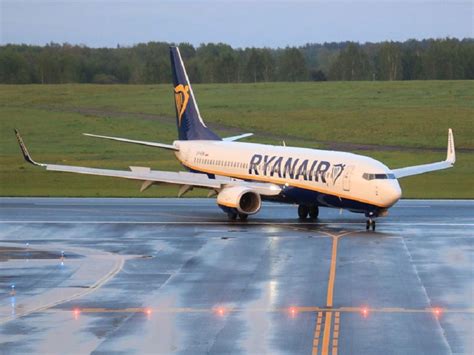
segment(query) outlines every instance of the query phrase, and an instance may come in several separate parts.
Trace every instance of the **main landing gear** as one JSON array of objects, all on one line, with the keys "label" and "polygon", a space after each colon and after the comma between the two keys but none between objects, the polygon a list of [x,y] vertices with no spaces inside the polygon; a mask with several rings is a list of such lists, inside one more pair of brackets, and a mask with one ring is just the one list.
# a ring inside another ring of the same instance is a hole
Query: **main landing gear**
[{"label": "main landing gear", "polygon": [[241,221],[246,221],[248,218],[248,214],[232,212],[228,212],[227,214],[230,221],[235,221],[238,216]]},{"label": "main landing gear", "polygon": [[319,210],[318,206],[311,206],[303,205],[299,205],[298,208],[298,215],[301,220],[303,220],[307,218],[309,214],[310,219],[317,219],[319,214]]}]

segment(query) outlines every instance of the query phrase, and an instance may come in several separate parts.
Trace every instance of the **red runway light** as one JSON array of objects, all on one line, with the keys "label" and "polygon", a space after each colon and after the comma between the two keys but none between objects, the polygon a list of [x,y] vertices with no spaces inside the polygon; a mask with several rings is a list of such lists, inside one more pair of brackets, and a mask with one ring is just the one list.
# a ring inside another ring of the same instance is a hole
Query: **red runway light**
[{"label": "red runway light", "polygon": [[296,316],[297,312],[297,308],[295,307],[290,307],[289,311],[291,316],[294,317]]},{"label": "red runway light", "polygon": [[436,318],[439,318],[440,317],[442,313],[442,309],[438,307],[435,307],[433,310],[433,312]]},{"label": "red runway light", "polygon": [[216,313],[220,316],[224,316],[226,312],[225,308],[223,307],[217,307],[215,310]]},{"label": "red runway light", "polygon": [[362,307],[361,312],[363,317],[365,318],[369,317],[368,316],[369,311],[367,307]]},{"label": "red runway light", "polygon": [[76,307],[73,311],[74,316],[75,320],[77,320],[80,314],[80,310],[77,308]]},{"label": "red runway light", "polygon": [[146,308],[145,311],[145,312],[147,315],[151,315],[152,311],[150,308]]}]

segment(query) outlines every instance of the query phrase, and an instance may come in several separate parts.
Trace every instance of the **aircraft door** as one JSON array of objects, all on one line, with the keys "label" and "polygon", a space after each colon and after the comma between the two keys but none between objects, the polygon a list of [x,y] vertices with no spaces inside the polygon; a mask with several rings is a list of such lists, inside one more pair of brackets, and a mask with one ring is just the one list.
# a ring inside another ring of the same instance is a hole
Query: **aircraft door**
[{"label": "aircraft door", "polygon": [[350,191],[351,185],[351,181],[350,181],[353,169],[354,169],[354,166],[348,166],[343,173],[343,190],[346,191]]}]

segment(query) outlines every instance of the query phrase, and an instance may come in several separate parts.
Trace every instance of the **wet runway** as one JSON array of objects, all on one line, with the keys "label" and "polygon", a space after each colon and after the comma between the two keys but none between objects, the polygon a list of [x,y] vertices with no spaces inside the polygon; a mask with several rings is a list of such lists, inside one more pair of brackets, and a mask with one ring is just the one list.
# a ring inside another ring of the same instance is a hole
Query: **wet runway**
[{"label": "wet runway", "polygon": [[386,218],[379,219],[376,232],[366,232],[364,216],[322,208],[318,222],[299,223],[295,206],[265,204],[261,212],[244,223],[228,221],[212,199],[79,199],[1,198],[0,203],[0,353],[87,353],[91,352],[162,353],[195,353],[402,354],[424,354],[474,353],[474,201],[400,201]]}]

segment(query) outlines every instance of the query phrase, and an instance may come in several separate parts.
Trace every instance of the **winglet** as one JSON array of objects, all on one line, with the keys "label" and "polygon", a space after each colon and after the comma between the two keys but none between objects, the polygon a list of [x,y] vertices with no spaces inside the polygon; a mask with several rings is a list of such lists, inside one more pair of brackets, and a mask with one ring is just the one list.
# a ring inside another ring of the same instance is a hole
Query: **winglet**
[{"label": "winglet", "polygon": [[455,149],[453,134],[453,133],[451,128],[449,128],[448,133],[448,140],[447,153],[447,157],[446,161],[450,163],[453,166],[456,160]]},{"label": "winglet", "polygon": [[16,129],[14,129],[15,134],[21,150],[25,160],[30,163],[34,165],[41,166],[45,166],[45,164],[38,163],[32,159],[32,158],[28,151],[18,130]]}]

